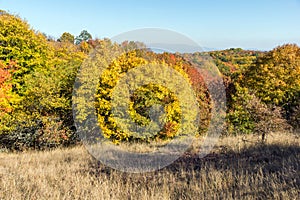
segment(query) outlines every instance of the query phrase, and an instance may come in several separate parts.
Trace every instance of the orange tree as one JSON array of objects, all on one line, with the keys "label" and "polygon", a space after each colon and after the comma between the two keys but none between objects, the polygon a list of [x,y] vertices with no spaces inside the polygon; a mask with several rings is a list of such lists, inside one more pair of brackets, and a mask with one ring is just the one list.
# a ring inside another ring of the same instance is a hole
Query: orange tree
[{"label": "orange tree", "polygon": [[[9,64],[3,64],[3,61],[0,61],[0,119],[4,120],[2,119],[9,117],[9,113],[12,111],[12,107],[11,102],[13,98],[14,100],[14,96],[12,92],[12,84],[11,82],[12,78],[12,74],[17,68],[16,63],[11,61]],[[1,125],[0,130],[9,128],[3,123],[1,123]]]}]

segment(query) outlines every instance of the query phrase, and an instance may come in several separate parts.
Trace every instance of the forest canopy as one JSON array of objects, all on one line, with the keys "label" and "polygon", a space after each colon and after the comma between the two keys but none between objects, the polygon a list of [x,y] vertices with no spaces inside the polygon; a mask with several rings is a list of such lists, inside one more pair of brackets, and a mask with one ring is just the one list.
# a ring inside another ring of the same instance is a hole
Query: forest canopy
[{"label": "forest canopy", "polygon": [[[167,140],[176,136],[176,131],[180,125],[179,117],[180,111],[176,97],[166,88],[155,85],[148,85],[139,89],[132,98],[131,115],[135,122],[141,124],[149,123],[149,114],[147,110],[152,102],[164,105],[168,111],[167,120],[162,130],[155,136],[145,138],[135,137],[119,129],[113,119],[110,107],[110,99],[109,95],[119,77],[131,69],[143,64],[151,66],[153,63],[170,66],[186,77],[196,93],[201,112],[201,122],[198,128],[198,135],[205,134],[210,118],[210,96],[201,74],[197,73],[187,60],[202,62],[201,56],[210,56],[221,73],[226,90],[227,100],[227,114],[226,119],[227,127],[223,134],[244,134],[258,131],[266,133],[271,131],[289,127],[299,130],[300,118],[300,48],[295,44],[287,44],[277,47],[268,52],[248,50],[234,48],[218,51],[188,53],[190,54],[156,53],[149,51],[134,50],[118,58],[100,78],[95,104],[99,121],[99,125],[104,131],[106,137],[117,143],[123,141],[133,140],[147,141],[151,139]],[[142,44],[130,41],[126,41],[120,44],[114,44],[108,39],[93,38],[91,34],[86,30],[81,31],[77,37],[65,31],[57,40],[32,29],[28,23],[19,17],[0,10],[0,147],[19,150],[30,148],[36,148],[41,149],[73,144],[78,142],[72,111],[72,102],[73,88],[78,71],[90,52],[104,44],[116,45],[117,48],[134,49]]]}]

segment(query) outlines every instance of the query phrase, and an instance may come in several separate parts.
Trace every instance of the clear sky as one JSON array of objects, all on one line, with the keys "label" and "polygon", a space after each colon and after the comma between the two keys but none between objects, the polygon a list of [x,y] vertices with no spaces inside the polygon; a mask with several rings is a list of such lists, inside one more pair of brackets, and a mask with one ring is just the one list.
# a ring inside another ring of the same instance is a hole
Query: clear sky
[{"label": "clear sky", "polygon": [[268,50],[284,43],[296,43],[300,46],[300,0],[184,0],[107,0],[105,1],[97,0],[0,0],[0,9],[8,11],[13,14],[17,14],[28,21],[31,26],[35,29],[57,38],[64,32],[69,32],[77,36],[83,29],[87,30],[95,37],[101,38],[106,37],[110,38],[123,32],[141,28],[162,28],[169,29],[184,34],[197,42],[200,46],[221,49],[233,47],[239,47],[247,49],[253,49]]}]

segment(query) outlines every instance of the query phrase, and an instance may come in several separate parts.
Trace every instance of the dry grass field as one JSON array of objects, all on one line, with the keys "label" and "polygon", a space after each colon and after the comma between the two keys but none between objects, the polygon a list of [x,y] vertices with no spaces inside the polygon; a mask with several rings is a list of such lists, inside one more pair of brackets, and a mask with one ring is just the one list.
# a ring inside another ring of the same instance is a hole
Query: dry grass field
[{"label": "dry grass field", "polygon": [[220,139],[218,144],[209,155],[201,159],[192,153],[187,153],[170,166],[155,172],[135,174],[121,172],[105,166],[90,156],[83,146],[39,152],[34,151],[19,153],[8,153],[3,151],[0,155],[0,199],[117,199],[153,199],[157,200],[162,199],[299,199],[300,193],[300,140],[299,135],[284,133],[275,133],[269,136],[267,143],[263,144],[257,143],[257,137],[251,135],[246,138],[238,137],[227,137]]}]

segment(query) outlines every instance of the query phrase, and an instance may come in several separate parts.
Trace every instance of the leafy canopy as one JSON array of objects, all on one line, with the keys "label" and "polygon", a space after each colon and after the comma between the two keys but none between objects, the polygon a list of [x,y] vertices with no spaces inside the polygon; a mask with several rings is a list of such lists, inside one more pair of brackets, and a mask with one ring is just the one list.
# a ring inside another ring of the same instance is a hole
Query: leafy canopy
[{"label": "leafy canopy", "polygon": [[300,49],[297,45],[293,44],[285,44],[287,45],[280,46],[274,49],[263,56],[257,59],[256,63],[250,67],[248,69],[245,73],[244,78],[246,86],[256,91],[257,96],[261,98],[264,102],[268,103],[272,103],[276,105],[283,105],[290,102],[295,101],[300,90]]}]

